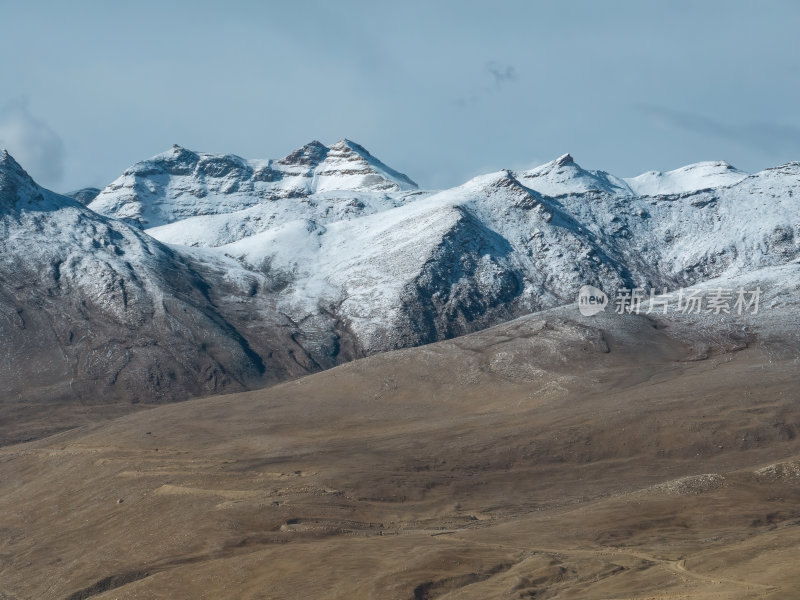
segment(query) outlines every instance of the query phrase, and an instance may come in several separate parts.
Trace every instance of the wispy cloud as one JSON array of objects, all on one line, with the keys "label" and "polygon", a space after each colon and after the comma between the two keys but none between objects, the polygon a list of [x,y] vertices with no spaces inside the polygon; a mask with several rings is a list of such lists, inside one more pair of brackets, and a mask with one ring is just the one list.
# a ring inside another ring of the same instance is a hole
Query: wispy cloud
[{"label": "wispy cloud", "polygon": [[7,103],[0,108],[0,147],[8,150],[23,167],[40,183],[50,185],[58,183],[63,178],[65,153],[63,141],[47,124],[31,113],[26,100],[18,100]]},{"label": "wispy cloud", "polygon": [[734,142],[757,149],[769,155],[776,155],[786,152],[800,153],[800,128],[790,125],[764,121],[740,123],[726,123],[705,115],[679,111],[659,106],[643,104],[636,107],[639,111],[669,126]]},{"label": "wispy cloud", "polygon": [[507,83],[516,81],[517,77],[516,70],[514,66],[510,64],[502,64],[492,61],[485,65],[485,70],[492,78],[496,87],[499,87]]},{"label": "wispy cloud", "polygon": [[489,61],[484,65],[483,72],[484,77],[488,77],[491,83],[484,83],[479,87],[463,95],[455,100],[456,105],[463,108],[477,104],[508,85],[517,81],[517,73],[516,69],[513,65],[501,63],[494,61]]}]

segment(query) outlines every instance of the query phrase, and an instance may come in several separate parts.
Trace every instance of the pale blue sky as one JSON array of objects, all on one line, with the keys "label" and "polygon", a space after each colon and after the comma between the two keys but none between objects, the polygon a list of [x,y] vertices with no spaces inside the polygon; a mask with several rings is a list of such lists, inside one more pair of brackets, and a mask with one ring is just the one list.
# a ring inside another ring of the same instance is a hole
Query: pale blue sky
[{"label": "pale blue sky", "polygon": [[347,136],[426,187],[454,186],[475,175],[500,168],[527,168],[569,151],[581,165],[629,177],[650,169],[665,170],[701,160],[723,159],[749,172],[800,157],[800,3],[791,1],[742,2],[618,1],[414,2],[235,2],[25,2],[0,0],[0,140],[40,182],[60,191],[111,182],[129,165],[178,144],[197,150],[235,153],[248,158],[280,157],[314,138],[327,143]]}]

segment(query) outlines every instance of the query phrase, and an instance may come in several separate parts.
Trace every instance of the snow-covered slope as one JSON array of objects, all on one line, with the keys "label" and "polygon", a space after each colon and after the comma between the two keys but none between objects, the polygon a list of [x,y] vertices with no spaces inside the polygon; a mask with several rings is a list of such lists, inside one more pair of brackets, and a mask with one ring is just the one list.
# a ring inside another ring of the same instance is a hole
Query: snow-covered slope
[{"label": "snow-covered slope", "polygon": [[708,161],[690,165],[664,173],[656,171],[652,171],[624,180],[634,194],[652,196],[670,194],[677,194],[721,187],[736,184],[748,175],[723,161]]},{"label": "snow-covered slope", "polygon": [[466,184],[375,214],[324,224],[300,219],[216,249],[255,269],[266,268],[287,283],[280,296],[282,310],[298,318],[315,312],[321,302],[347,321],[366,353],[422,343],[453,336],[539,308],[551,306],[571,296],[583,280],[615,287],[625,280],[625,267],[609,256],[554,202],[524,187],[512,174],[505,171],[476,178]]},{"label": "snow-covered slope", "polygon": [[263,232],[275,229],[298,219],[308,219],[322,224],[350,219],[354,217],[372,214],[402,205],[407,201],[423,194],[419,192],[388,193],[371,191],[340,190],[314,193],[307,196],[279,197],[243,208],[234,207],[231,211],[214,214],[201,214],[147,229],[150,234],[163,242],[193,246],[221,246]]}]

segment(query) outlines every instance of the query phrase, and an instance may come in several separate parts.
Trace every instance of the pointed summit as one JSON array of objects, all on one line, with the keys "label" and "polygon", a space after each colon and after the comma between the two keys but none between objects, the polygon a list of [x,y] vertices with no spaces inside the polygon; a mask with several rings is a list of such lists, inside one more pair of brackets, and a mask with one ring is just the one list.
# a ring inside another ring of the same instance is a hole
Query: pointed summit
[{"label": "pointed summit", "polygon": [[316,167],[319,163],[323,161],[330,149],[317,140],[313,140],[300,148],[292,152],[282,159],[275,162],[284,165],[291,165]]},{"label": "pointed summit", "polygon": [[72,201],[51,192],[39,186],[18,162],[5,149],[0,156],[0,207],[31,207],[35,205],[37,209],[46,210],[58,208]]},{"label": "pointed summit", "polygon": [[340,151],[353,151],[365,157],[370,157],[372,156],[368,150],[359,144],[343,137],[331,146],[331,150]]},{"label": "pointed summit", "polygon": [[328,154],[319,168],[317,175],[330,178],[319,186],[318,190],[333,189],[347,189],[400,190],[417,189],[417,184],[406,175],[393,169],[382,162],[361,145],[344,137],[331,146]]},{"label": "pointed summit", "polygon": [[5,148],[2,151],[2,155],[0,155],[0,166],[9,169],[19,170],[23,172],[25,171],[22,168]]},{"label": "pointed summit", "polygon": [[592,171],[583,169],[580,165],[575,162],[571,154],[567,153],[549,162],[529,170],[517,173],[517,177],[525,185],[543,194],[551,196],[558,196],[568,194],[579,194],[589,192],[596,192],[614,195],[632,195],[632,191],[624,180],[603,171]]},{"label": "pointed summit", "polygon": [[563,166],[569,164],[574,164],[574,160],[570,153],[566,153],[555,160],[555,165],[559,166]]},{"label": "pointed summit", "polygon": [[36,183],[5,148],[0,157],[0,194],[6,195],[23,187],[39,188]]},{"label": "pointed summit", "polygon": [[183,162],[189,161],[190,162],[198,160],[200,154],[174,143],[170,150],[159,156],[161,156],[174,161]]}]

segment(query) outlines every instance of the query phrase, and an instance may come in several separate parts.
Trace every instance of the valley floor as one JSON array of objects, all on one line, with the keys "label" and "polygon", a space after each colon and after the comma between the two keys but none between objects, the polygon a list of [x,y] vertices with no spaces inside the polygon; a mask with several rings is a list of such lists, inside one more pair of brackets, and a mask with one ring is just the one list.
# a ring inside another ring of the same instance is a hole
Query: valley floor
[{"label": "valley floor", "polygon": [[800,458],[797,354],[777,351],[764,340],[722,347],[703,356],[644,318],[630,321],[629,330],[617,333],[544,313],[451,341],[373,357],[265,390],[169,405],[64,432],[34,442],[0,447],[0,599],[172,599],[395,598],[403,600],[476,598],[643,599],[796,599],[800,587]]}]

